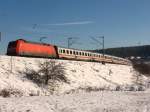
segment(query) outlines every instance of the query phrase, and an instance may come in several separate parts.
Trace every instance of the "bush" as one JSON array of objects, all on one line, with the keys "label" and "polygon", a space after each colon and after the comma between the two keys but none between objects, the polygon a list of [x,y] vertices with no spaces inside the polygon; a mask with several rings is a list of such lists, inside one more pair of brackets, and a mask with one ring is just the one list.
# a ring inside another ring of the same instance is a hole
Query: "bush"
[{"label": "bush", "polygon": [[125,91],[145,91],[145,87],[141,85],[129,85],[125,87],[124,90]]},{"label": "bush", "polygon": [[96,91],[94,92],[99,91],[109,90],[108,89],[108,87],[104,87],[106,86],[102,87],[91,87],[79,88],[81,90],[85,90],[83,91],[89,92]]},{"label": "bush", "polygon": [[42,76],[37,72],[33,70],[29,70],[27,68],[25,73],[27,78],[31,80],[37,84],[39,85],[45,82],[44,81],[44,80]]},{"label": "bush", "polygon": [[8,88],[10,89],[4,89],[0,91],[0,96],[5,97],[15,96],[15,97],[19,96],[19,97],[23,96],[23,93],[16,89]]},{"label": "bush", "polygon": [[122,90],[121,86],[117,85],[119,86],[116,86],[115,91],[121,91]]},{"label": "bush", "polygon": [[133,68],[138,72],[141,74],[148,76],[150,76],[150,65],[143,62],[132,61]]},{"label": "bush", "polygon": [[143,86],[138,86],[138,90],[136,91],[145,91],[145,87]]},{"label": "bush", "polygon": [[43,62],[40,62],[38,65],[39,69],[38,71],[26,69],[25,73],[27,78],[33,81],[37,84],[39,85],[43,84],[47,85],[49,82],[53,82],[53,83],[57,81],[62,82],[69,83],[67,77],[63,74],[65,74],[65,70],[64,66],[60,63],[56,63],[56,62],[51,60],[47,60]]},{"label": "bush", "polygon": [[136,91],[136,88],[134,86],[130,86],[132,87],[129,87],[129,91]]},{"label": "bush", "polygon": [[10,97],[10,91],[6,90],[8,89],[4,89],[0,92],[0,96],[5,97]]}]

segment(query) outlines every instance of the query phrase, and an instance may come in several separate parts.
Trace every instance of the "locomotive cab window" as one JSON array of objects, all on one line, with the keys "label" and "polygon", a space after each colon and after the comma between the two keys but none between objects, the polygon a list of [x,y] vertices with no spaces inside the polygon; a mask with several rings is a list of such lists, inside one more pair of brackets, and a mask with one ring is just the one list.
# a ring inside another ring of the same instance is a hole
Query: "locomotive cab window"
[{"label": "locomotive cab window", "polygon": [[14,42],[10,42],[8,46],[9,48],[14,47],[18,46],[17,45],[17,41],[12,41]]},{"label": "locomotive cab window", "polygon": [[67,51],[66,51],[68,55],[69,53],[68,49]]}]

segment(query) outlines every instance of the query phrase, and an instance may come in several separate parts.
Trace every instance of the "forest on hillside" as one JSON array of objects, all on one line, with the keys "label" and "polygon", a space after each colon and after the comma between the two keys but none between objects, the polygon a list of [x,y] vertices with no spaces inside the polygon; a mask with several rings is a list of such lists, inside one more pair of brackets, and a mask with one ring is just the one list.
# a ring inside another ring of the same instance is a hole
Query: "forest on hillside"
[{"label": "forest on hillside", "polygon": [[[150,56],[150,45],[145,45],[143,46],[139,46],[125,47],[111,48],[109,48],[105,49],[105,54],[107,54],[121,57],[126,58],[124,57],[129,57],[133,56],[136,57],[149,58]],[[103,50],[102,49],[98,50],[99,49],[95,50],[94,51],[94,52],[103,53]]]}]

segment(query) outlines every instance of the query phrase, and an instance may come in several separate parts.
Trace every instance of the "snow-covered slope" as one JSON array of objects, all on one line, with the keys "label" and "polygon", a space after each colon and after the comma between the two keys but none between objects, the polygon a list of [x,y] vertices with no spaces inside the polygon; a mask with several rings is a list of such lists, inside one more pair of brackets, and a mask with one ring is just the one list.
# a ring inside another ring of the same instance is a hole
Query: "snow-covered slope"
[{"label": "snow-covered slope", "polygon": [[[69,79],[70,83],[70,84],[61,83],[58,89],[57,88],[57,92],[62,93],[70,91],[75,89],[82,88],[92,87],[93,88],[112,88],[112,89],[119,85],[128,85],[133,84],[133,83],[135,79],[134,77],[136,72],[133,70],[132,66],[123,65],[107,64],[104,65],[100,63],[88,62],[75,61],[61,60],[55,60],[59,63],[63,63],[66,69],[65,72],[66,72],[65,76]],[[39,87],[31,81],[26,79],[22,73],[26,69],[24,68],[28,68],[36,70],[38,69],[38,64],[40,61],[44,61],[46,59],[36,58],[15,57],[7,56],[0,56],[0,90],[4,89],[5,88],[10,88],[15,89],[21,91],[24,95],[35,94],[42,95],[49,94],[47,90],[40,87]]]}]

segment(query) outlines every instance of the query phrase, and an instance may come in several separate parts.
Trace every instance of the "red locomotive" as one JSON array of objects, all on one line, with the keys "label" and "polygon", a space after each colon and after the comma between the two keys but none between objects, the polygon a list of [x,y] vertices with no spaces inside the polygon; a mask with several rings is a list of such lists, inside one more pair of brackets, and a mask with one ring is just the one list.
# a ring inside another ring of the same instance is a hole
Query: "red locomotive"
[{"label": "red locomotive", "polygon": [[31,42],[21,39],[18,40],[9,42],[7,50],[7,55],[22,56],[35,57],[52,58],[67,59],[76,60],[93,61],[104,62],[109,63],[120,64],[124,64],[126,65],[130,63],[129,60],[128,60],[121,58],[109,55],[103,55],[99,53],[95,53],[88,51],[73,49],[64,48],[53,45],[42,43]]},{"label": "red locomotive", "polygon": [[18,40],[9,42],[7,50],[7,55],[11,55],[22,56],[31,56],[35,57],[33,56],[37,57],[35,56],[40,57],[47,57],[56,58],[58,56],[56,48],[57,47],[49,44],[44,44],[33,42],[26,41],[22,39],[20,39]]}]

